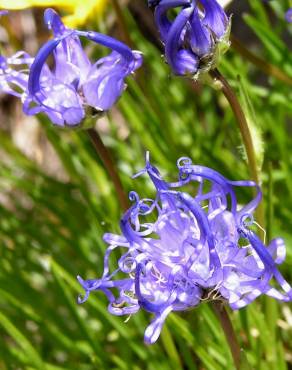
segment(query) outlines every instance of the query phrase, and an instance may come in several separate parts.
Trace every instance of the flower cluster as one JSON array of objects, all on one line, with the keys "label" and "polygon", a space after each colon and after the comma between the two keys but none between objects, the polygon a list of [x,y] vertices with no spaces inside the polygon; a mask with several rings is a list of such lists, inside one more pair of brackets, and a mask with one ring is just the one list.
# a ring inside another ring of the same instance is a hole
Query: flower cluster
[{"label": "flower cluster", "polygon": [[[230,21],[226,15],[223,9],[216,0],[162,0],[158,1],[148,0],[148,5],[155,8],[155,20],[165,47],[165,55],[167,63],[170,65],[174,73],[178,75],[192,75],[197,79],[201,73],[207,72],[211,69],[216,67],[219,56],[227,50],[229,46]],[[177,7],[180,9],[176,16]]]},{"label": "flower cluster", "polygon": [[[285,246],[282,238],[276,238],[266,247],[253,230],[256,224],[253,220],[253,214],[261,199],[261,191],[256,183],[249,181],[230,181],[217,172],[209,168],[192,164],[189,158],[178,159],[179,179],[174,183],[166,182],[147,157],[145,168],[137,176],[147,172],[156,189],[156,199],[141,199],[132,191],[130,199],[135,202],[123,216],[120,224],[122,235],[104,234],[104,241],[109,244],[104,257],[104,270],[101,279],[84,280],[77,277],[85,291],[85,297],[79,297],[79,303],[83,303],[88,297],[91,291],[100,290],[105,293],[109,301],[108,311],[115,315],[127,315],[135,313],[141,308],[153,314],[154,318],[145,331],[145,342],[150,344],[155,342],[158,338],[167,315],[172,311],[183,311],[194,307],[203,301],[218,299],[228,302],[232,309],[238,309],[247,305],[263,293],[283,301],[290,301],[292,297],[292,289],[277,269],[277,265],[285,260]],[[239,207],[235,189],[243,187],[256,188],[257,195],[248,204]],[[110,271],[109,259],[117,247],[124,251],[116,270]],[[194,189],[194,194],[190,195],[185,189]],[[118,297],[113,293],[118,291]]]},{"label": "flower cluster", "polygon": [[[46,9],[44,19],[46,24],[53,32],[54,37],[42,46],[34,59],[21,51],[9,59],[1,56],[0,75],[0,87],[2,91],[21,97],[23,104],[23,109],[26,114],[30,115],[42,112],[48,116],[53,124],[60,126],[67,126],[74,127],[79,126],[83,123],[86,116],[86,107],[91,107],[96,112],[105,112],[115,103],[122,93],[125,87],[124,79],[141,65],[142,61],[141,54],[130,49],[124,44],[108,36],[91,31],[81,31],[69,29],[65,27],[57,13],[51,9]],[[109,55],[98,60],[92,64],[82,47],[79,37],[84,37],[89,40],[113,50]],[[50,54],[54,56],[54,67],[52,71],[46,63]],[[19,71],[11,67],[24,64],[24,68]]]}]

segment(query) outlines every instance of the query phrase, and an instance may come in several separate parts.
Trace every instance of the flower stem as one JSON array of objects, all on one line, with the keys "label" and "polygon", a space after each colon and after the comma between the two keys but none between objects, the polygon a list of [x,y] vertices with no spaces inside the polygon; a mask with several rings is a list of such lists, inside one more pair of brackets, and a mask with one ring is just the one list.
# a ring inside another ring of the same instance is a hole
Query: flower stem
[{"label": "flower stem", "polygon": [[232,35],[231,36],[231,46],[242,56],[248,60],[255,65],[265,73],[287,84],[288,85],[292,86],[292,78],[286,74],[280,69],[276,66],[260,58],[244,46],[237,38]]},{"label": "flower stem", "polygon": [[124,190],[117,170],[111,156],[109,150],[105,146],[101,138],[96,130],[90,127],[87,132],[95,149],[97,153],[104,165],[107,171],[113,182],[120,204],[123,211],[127,210],[128,206],[128,199]]},{"label": "flower stem", "polygon": [[[260,184],[260,178],[257,163],[255,150],[250,130],[245,115],[237,97],[235,93],[227,81],[217,68],[209,72],[213,78],[221,83],[221,89],[223,93],[228,101],[235,116],[238,125],[245,149],[247,156],[248,162],[248,166],[252,179],[258,184]],[[260,225],[264,228],[265,224],[264,212],[263,203],[260,203],[256,211],[256,217]],[[263,235],[260,236],[263,237]]]},{"label": "flower stem", "polygon": [[236,369],[239,370],[240,368],[241,355],[241,351],[234,329],[232,323],[226,310],[222,303],[217,301],[213,301],[213,307],[222,327],[223,331],[230,348],[234,363]]},{"label": "flower stem", "polygon": [[246,118],[236,95],[224,76],[220,73],[218,69],[211,71],[210,73],[213,78],[221,82],[222,86],[222,91],[229,103],[236,118],[238,125],[242,138],[246,152],[248,160],[248,164],[249,168],[252,178],[255,182],[259,184],[259,175],[258,173],[256,157],[251,134]]}]

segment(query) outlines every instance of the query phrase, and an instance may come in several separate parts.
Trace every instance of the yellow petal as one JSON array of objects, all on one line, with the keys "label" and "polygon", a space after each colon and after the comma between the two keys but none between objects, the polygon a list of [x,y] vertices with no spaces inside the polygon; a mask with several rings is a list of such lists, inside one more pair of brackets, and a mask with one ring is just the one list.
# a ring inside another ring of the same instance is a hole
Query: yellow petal
[{"label": "yellow petal", "polygon": [[94,13],[99,16],[101,14],[105,7],[107,0],[46,0],[0,0],[0,8],[10,10],[14,10],[27,8],[36,6],[41,7],[56,7],[62,9],[67,13],[69,13],[68,16],[64,17],[64,23],[70,27],[73,27],[82,24],[90,17],[94,16]]}]

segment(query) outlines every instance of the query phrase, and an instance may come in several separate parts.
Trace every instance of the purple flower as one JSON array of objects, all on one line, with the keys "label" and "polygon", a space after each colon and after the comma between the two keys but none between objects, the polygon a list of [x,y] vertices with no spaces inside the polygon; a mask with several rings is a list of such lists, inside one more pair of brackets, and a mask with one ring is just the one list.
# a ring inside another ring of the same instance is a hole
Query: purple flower
[{"label": "purple flower", "polygon": [[286,12],[285,17],[286,21],[290,23],[292,23],[292,8],[291,8]]},{"label": "purple flower", "polygon": [[[219,56],[228,49],[229,45],[228,36],[229,38],[230,22],[223,9],[215,0],[166,0],[156,1],[148,0],[149,6],[155,7],[155,20],[165,47],[165,55],[167,63],[170,65],[174,73],[178,75],[194,75],[197,79],[200,74],[208,71],[216,66]],[[172,21],[169,16],[175,8],[181,9],[176,17]]]},{"label": "purple flower", "polygon": [[[288,23],[292,23],[292,8],[290,8],[285,14],[285,19]],[[271,1],[269,0],[262,0],[265,2]]]},{"label": "purple flower", "polygon": [[[147,157],[145,169],[136,176],[147,173],[156,188],[156,199],[140,199],[136,193],[132,192],[129,197],[134,203],[123,216],[120,224],[122,235],[104,234],[104,241],[109,244],[104,259],[104,270],[101,279],[84,280],[78,277],[86,295],[78,301],[82,304],[93,290],[100,290],[105,293],[109,301],[108,311],[115,315],[127,315],[135,313],[141,308],[153,314],[154,318],[145,331],[145,342],[149,344],[154,343],[158,338],[167,315],[172,311],[183,311],[197,306],[200,302],[218,299],[228,302],[232,309],[238,309],[247,305],[263,293],[282,301],[290,301],[292,297],[292,289],[277,269],[277,265],[285,260],[285,246],[282,238],[276,238],[266,247],[253,230],[257,224],[253,219],[253,214],[262,197],[259,187],[253,181],[230,181],[217,172],[209,168],[192,164],[189,158],[181,158],[178,162],[179,177],[177,182],[171,183],[165,181]],[[256,188],[257,195],[248,203],[240,207],[237,201],[236,189],[241,187]],[[118,261],[116,270],[111,271],[109,260],[114,249],[120,249],[123,254]],[[191,195],[186,192],[190,184],[196,191]]]},{"label": "purple flower", "polygon": [[[124,79],[141,65],[142,59],[140,52],[131,50],[124,44],[108,36],[91,31],[81,31],[69,29],[65,27],[57,13],[51,9],[46,9],[44,17],[45,23],[52,31],[54,37],[42,46],[33,60],[25,54],[21,59],[13,60],[2,57],[1,72],[3,91],[22,97],[24,112],[29,115],[44,112],[55,125],[75,127],[81,125],[86,115],[86,107],[92,107],[97,112],[107,111],[117,100],[125,88]],[[82,47],[79,37],[84,37],[94,42],[113,50],[109,55],[98,60],[92,64]],[[7,67],[16,63],[26,64],[26,68],[20,72]],[[46,61],[51,54],[54,59],[54,68],[50,69]]]}]

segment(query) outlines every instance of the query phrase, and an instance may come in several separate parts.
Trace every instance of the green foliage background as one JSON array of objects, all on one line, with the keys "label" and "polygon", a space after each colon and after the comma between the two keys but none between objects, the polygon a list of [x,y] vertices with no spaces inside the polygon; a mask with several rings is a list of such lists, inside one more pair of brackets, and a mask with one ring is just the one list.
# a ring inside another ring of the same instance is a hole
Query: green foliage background
[{"label": "green foliage background", "polygon": [[[46,173],[43,169],[17,149],[8,132],[2,129],[0,135],[0,192],[5,199],[0,205],[0,369],[44,369],[48,370],[133,369],[161,370],[176,369],[233,369],[232,360],[225,338],[210,305],[202,304],[193,311],[170,315],[158,342],[150,347],[143,345],[143,332],[150,319],[150,314],[138,312],[125,323],[123,318],[113,317],[107,311],[107,301],[101,293],[93,294],[83,306],[76,305],[76,297],[82,290],[76,280],[77,273],[86,278],[98,277],[101,273],[105,246],[101,239],[104,232],[119,232],[119,218],[121,214],[111,181],[91,146],[84,131],[67,132],[52,127],[40,116],[40,126],[59,157],[68,180],[62,181]],[[159,50],[141,35],[140,26],[127,7],[122,7],[126,23],[136,49],[142,50],[145,57],[144,68],[140,76],[143,88],[132,78],[128,79],[128,87],[114,110],[107,114],[106,127],[101,133],[104,141],[112,153],[127,191],[134,189],[143,196],[150,196],[154,190],[144,176],[132,181],[131,175],[144,166],[145,151],[149,150],[153,161],[168,179],[176,179],[176,160],[181,156],[190,156],[194,162],[214,168],[233,180],[248,179],[249,175],[241,141],[231,109],[220,91],[172,76],[168,66],[162,61]],[[242,21],[252,36],[250,47],[265,62],[279,69],[288,78],[285,82],[268,75],[231,48],[222,61],[220,69],[238,94],[248,116],[257,150],[258,162],[262,167],[261,176],[268,238],[284,236],[287,247],[287,259],[281,270],[288,281],[292,282],[292,103],[292,26],[284,22],[284,14],[289,6],[289,1],[271,1],[268,7],[258,0],[250,0],[248,13],[233,15],[233,26]],[[292,367],[292,316],[291,305],[278,303],[265,296],[239,312],[230,313],[243,350],[242,369],[268,369],[283,370]],[[97,26],[94,22],[85,28],[106,29],[104,21]],[[127,133],[122,137],[118,128],[122,121]],[[241,195],[246,200],[253,195],[247,192]],[[109,5],[108,12],[114,14]]]}]

